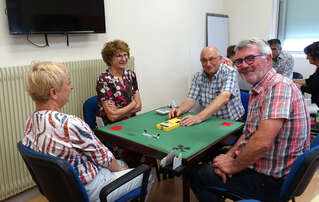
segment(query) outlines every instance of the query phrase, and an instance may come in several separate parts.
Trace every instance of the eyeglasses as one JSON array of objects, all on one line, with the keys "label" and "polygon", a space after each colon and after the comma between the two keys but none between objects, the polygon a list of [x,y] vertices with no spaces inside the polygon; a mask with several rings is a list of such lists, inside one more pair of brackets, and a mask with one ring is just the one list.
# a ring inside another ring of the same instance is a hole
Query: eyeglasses
[{"label": "eyeglasses", "polygon": [[255,61],[255,59],[256,57],[265,56],[262,54],[258,55],[249,55],[244,58],[240,58],[236,59],[233,63],[237,66],[241,65],[243,62],[244,60],[246,63],[246,64],[250,65],[254,63]]},{"label": "eyeglasses", "polygon": [[205,63],[213,61],[219,58],[219,56],[215,57],[211,57],[207,59],[208,58],[201,58],[200,61],[201,63]]},{"label": "eyeglasses", "polygon": [[126,58],[128,58],[130,56],[126,53],[122,55],[120,54],[113,56],[119,59]]}]

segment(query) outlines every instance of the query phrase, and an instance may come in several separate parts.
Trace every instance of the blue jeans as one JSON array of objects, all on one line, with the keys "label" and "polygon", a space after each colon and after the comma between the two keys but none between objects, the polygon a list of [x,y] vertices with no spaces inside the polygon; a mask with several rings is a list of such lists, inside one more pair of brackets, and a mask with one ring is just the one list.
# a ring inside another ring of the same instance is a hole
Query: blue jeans
[{"label": "blue jeans", "polygon": [[231,178],[227,177],[226,183],[223,183],[222,178],[215,173],[213,167],[210,163],[206,163],[197,168],[193,168],[190,180],[190,185],[194,193],[200,202],[223,201],[220,196],[210,190],[207,186],[214,186],[219,187],[226,188],[231,191],[236,193],[240,193],[248,198],[256,199],[260,200],[264,202],[274,202],[279,201],[280,192],[280,188],[282,183],[282,179],[276,179],[272,177],[260,174],[250,169],[246,169],[238,173],[234,174]]}]

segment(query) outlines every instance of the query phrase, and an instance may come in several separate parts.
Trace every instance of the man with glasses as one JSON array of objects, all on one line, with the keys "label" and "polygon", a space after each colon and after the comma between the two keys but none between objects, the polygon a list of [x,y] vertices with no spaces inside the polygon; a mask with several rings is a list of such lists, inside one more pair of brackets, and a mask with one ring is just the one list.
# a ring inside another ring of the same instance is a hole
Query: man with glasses
[{"label": "man with glasses", "polygon": [[279,39],[271,39],[267,41],[272,51],[272,66],[277,72],[278,73],[289,78],[292,78],[293,75],[294,61],[293,57],[287,52],[282,50],[281,43]]},{"label": "man with glasses", "polygon": [[200,56],[200,61],[203,68],[203,72],[197,72],[192,80],[192,84],[187,97],[177,109],[173,108],[169,113],[168,118],[177,117],[190,110],[195,106],[196,100],[204,108],[201,112],[195,115],[188,115],[182,118],[180,122],[181,126],[190,126],[201,122],[213,115],[220,118],[234,120],[241,118],[244,113],[244,109],[241,102],[237,78],[237,73],[235,69],[223,64],[223,58],[215,47],[210,46],[203,49]]},{"label": "man with glasses", "polygon": [[210,164],[204,164],[200,167],[194,170],[191,177],[191,186],[194,193],[200,201],[221,201],[220,196],[210,191],[207,186],[212,186],[223,188],[249,198],[253,198],[265,202],[279,201],[280,190],[283,180],[287,175],[298,157],[308,150],[310,141],[310,118],[302,94],[293,81],[279,74],[272,68],[271,63],[272,59],[270,47],[262,40],[256,38],[242,41],[236,47],[236,58],[234,62],[242,78],[253,86],[250,91],[249,110],[243,133],[234,146],[225,154],[219,154]]}]

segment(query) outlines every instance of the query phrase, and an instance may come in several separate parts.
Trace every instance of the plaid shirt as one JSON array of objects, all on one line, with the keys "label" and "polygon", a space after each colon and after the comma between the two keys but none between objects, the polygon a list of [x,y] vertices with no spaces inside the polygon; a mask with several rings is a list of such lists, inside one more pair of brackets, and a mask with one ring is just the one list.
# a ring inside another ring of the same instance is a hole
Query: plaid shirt
[{"label": "plaid shirt", "polygon": [[107,167],[112,162],[113,154],[109,151],[107,147],[102,144],[94,134],[86,123],[79,118],[74,116],[65,114],[55,111],[49,111],[45,110],[43,111],[37,111],[33,113],[31,117],[27,120],[27,124],[22,141],[24,145],[35,151],[51,155],[65,160],[70,163],[77,172],[81,181],[84,185],[92,181],[99,171],[101,167]]},{"label": "plaid shirt", "polygon": [[291,78],[292,78],[294,65],[294,60],[292,56],[293,55],[291,55],[285,51],[281,51],[281,52],[277,58],[277,61],[272,60],[272,65],[273,67],[277,72],[278,73],[286,77]]},{"label": "plaid shirt", "polygon": [[309,113],[300,90],[296,86],[291,80],[276,73],[274,69],[271,69],[266,75],[263,80],[253,87],[250,92],[251,96],[250,97],[248,111],[248,115],[244,130],[245,137],[239,146],[241,150],[257,130],[260,120],[275,119],[285,119],[281,129],[274,141],[273,145],[263,158],[256,161],[257,162],[249,167],[260,173],[278,178],[286,176],[298,157],[308,150],[310,142],[310,120]]},{"label": "plaid shirt", "polygon": [[214,116],[225,119],[236,120],[240,118],[244,113],[244,109],[242,105],[240,95],[240,91],[238,86],[237,75],[237,70],[233,68],[229,67],[225,64],[221,64],[220,68],[213,77],[212,82],[209,81],[207,76],[205,72],[197,72],[193,78],[191,87],[187,97],[192,99],[197,100],[202,107],[207,107],[219,94],[223,92],[227,92],[231,93],[230,100],[219,110],[212,116]]}]

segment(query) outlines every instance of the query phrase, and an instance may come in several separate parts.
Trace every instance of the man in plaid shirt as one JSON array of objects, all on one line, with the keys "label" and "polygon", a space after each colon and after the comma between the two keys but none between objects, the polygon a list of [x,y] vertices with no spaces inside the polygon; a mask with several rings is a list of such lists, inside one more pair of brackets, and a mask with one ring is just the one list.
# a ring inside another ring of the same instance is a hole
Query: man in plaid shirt
[{"label": "man in plaid shirt", "polygon": [[199,201],[220,201],[219,197],[208,190],[207,186],[213,186],[222,187],[237,193],[266,202],[279,201],[280,188],[284,178],[286,177],[297,158],[309,149],[310,141],[310,117],[303,97],[300,91],[294,83],[289,79],[277,73],[271,66],[272,60],[271,51],[268,45],[263,41],[259,39],[251,39],[239,42],[236,48],[236,59],[234,62],[242,78],[253,86],[250,92],[251,96],[249,101],[248,114],[244,129],[244,133],[237,142],[226,154],[222,154],[215,157],[212,163],[203,165],[194,171],[191,177],[191,186]]},{"label": "man in plaid shirt", "polygon": [[192,109],[197,101],[204,109],[199,113],[195,115],[189,115],[182,118],[180,122],[181,126],[188,126],[200,123],[213,115],[220,118],[232,120],[238,120],[244,113],[244,109],[241,102],[240,91],[238,86],[237,71],[223,63],[223,58],[215,47],[210,46],[203,49],[200,56],[200,60],[203,68],[203,72],[197,72],[193,79],[191,87],[186,100],[177,108],[173,108],[170,112],[168,116],[169,119],[180,115]]}]

